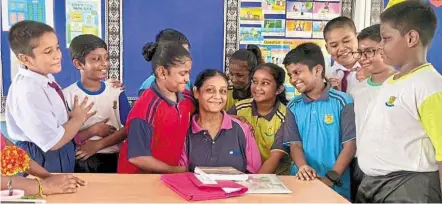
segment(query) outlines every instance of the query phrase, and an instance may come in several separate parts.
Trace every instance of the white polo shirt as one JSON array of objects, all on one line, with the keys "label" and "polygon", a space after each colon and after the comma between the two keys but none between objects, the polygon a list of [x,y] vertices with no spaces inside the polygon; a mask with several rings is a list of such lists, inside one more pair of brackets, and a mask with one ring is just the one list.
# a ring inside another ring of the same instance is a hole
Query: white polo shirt
[{"label": "white polo shirt", "polygon": [[45,76],[24,68],[19,68],[17,75],[14,78],[9,89],[6,102],[6,124],[9,136],[12,140],[19,141],[25,141],[32,142],[39,147],[42,151],[46,152],[52,148],[63,137],[65,130],[63,126],[68,120],[67,110],[63,101],[54,88],[50,87],[48,83],[56,81],[51,74]]},{"label": "white polo shirt", "polygon": [[[349,71],[347,68],[342,65],[341,65],[336,62],[334,62],[333,66],[330,67],[330,69],[326,69],[326,70],[325,74],[326,78],[332,78],[339,74],[342,76],[344,75],[344,71]],[[359,83],[360,83],[359,80],[356,79],[356,71],[351,71],[347,77],[347,88],[346,93],[350,93],[353,88]],[[361,67],[359,63],[357,62],[353,67],[353,69],[355,69]]]},{"label": "white polo shirt", "polygon": [[[115,88],[110,84],[106,82],[101,82],[102,86],[98,91],[92,92],[84,88],[80,81],[78,81],[63,90],[67,103],[69,108],[72,109],[74,104],[74,97],[78,95],[78,100],[81,101],[86,97],[88,97],[88,103],[93,102],[95,103],[91,111],[97,111],[96,114],[89,118],[84,124],[80,130],[83,130],[97,123],[109,118],[108,124],[118,129],[122,128],[126,120],[129,110],[130,110],[126,95],[120,88]],[[121,145],[117,144],[103,149],[98,151],[98,153],[114,153],[119,152],[120,146]],[[89,139],[92,140],[98,140],[103,138],[99,136],[94,136]]]},{"label": "white polo shirt", "polygon": [[[353,88],[349,94],[351,95],[354,101],[355,120],[356,130],[356,141],[359,142],[358,138],[361,134],[361,130],[363,126],[366,122],[365,122],[368,111],[370,109],[371,103],[376,97],[382,85],[372,82],[371,77],[363,81],[357,83]],[[357,152],[356,155],[357,157]]]},{"label": "white polo shirt", "polygon": [[386,175],[393,172],[402,171],[429,172],[439,170],[435,160],[442,161],[442,77],[429,63],[416,68],[413,72],[394,81],[392,76],[384,82],[368,111],[366,118],[358,136],[358,160],[361,170],[366,174],[372,176]]}]

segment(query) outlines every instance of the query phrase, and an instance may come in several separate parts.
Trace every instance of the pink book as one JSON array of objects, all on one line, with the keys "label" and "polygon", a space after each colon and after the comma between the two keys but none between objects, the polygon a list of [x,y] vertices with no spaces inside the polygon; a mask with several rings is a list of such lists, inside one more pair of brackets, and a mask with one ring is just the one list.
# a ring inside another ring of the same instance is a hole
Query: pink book
[{"label": "pink book", "polygon": [[248,189],[244,186],[236,183],[232,181],[216,181],[216,183],[203,183],[192,173],[186,172],[188,173],[171,174],[167,174],[161,175],[161,180],[170,188],[182,197],[188,201],[195,201],[210,200],[219,199],[238,196],[242,195],[246,193]]}]

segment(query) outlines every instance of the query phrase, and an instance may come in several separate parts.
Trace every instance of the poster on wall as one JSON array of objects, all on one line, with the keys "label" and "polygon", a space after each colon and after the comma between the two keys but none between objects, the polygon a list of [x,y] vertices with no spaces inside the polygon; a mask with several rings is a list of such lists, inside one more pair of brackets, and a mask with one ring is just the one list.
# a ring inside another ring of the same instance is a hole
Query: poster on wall
[{"label": "poster on wall", "polygon": [[2,0],[2,31],[9,31],[10,27],[16,23],[20,21],[27,20],[32,20],[40,22],[45,23],[53,27],[54,26],[53,11],[53,0]]},{"label": "poster on wall", "polygon": [[[245,47],[249,44],[255,44],[260,47],[264,60],[268,63],[273,63],[283,67],[282,63],[285,56],[290,50],[303,43],[310,42],[318,44],[322,49],[326,63],[326,67],[331,67],[331,57],[327,52],[323,38],[323,31],[325,26],[328,21],[341,15],[341,4],[339,0],[264,0],[243,0],[240,2],[255,2],[249,3],[241,4],[240,13],[240,47]],[[292,99],[295,95],[299,94],[294,87],[290,84],[288,75],[286,78],[285,84],[287,99]]]},{"label": "poster on wall", "polygon": [[72,39],[79,35],[84,34],[92,34],[101,37],[102,30],[101,29],[101,0],[66,0],[66,38],[67,46],[68,48]]}]

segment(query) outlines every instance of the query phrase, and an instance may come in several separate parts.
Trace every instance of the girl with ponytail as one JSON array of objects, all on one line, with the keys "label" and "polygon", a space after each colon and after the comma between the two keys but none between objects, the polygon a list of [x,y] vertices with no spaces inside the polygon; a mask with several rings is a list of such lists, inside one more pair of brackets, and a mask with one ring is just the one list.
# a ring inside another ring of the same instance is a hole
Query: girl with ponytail
[{"label": "girl with ponytail", "polygon": [[238,50],[232,55],[230,59],[228,75],[230,83],[228,90],[228,95],[225,110],[229,110],[237,102],[251,97],[250,86],[251,74],[254,70],[257,65],[264,63],[259,47],[255,45],[248,45],[246,49],[242,49]]},{"label": "girl with ponytail", "polygon": [[229,114],[236,115],[245,119],[251,124],[254,131],[255,138],[260,152],[263,165],[259,173],[266,173],[284,175],[288,175],[289,173],[291,159],[288,150],[284,148],[281,139],[276,137],[278,131],[284,122],[293,122],[293,116],[291,112],[287,110],[286,106],[287,102],[284,89],[285,75],[285,70],[274,63],[259,64],[252,73],[251,82],[251,94],[253,98],[243,100],[235,104],[228,112]]},{"label": "girl with ponytail", "polygon": [[179,162],[184,145],[185,139],[190,122],[190,118],[195,108],[193,99],[190,92],[186,89],[186,85],[189,80],[189,74],[191,69],[192,61],[189,53],[182,45],[175,42],[162,42],[160,43],[149,43],[144,46],[142,54],[147,61],[152,63],[153,70],[156,79],[149,88],[145,90],[135,103],[127,118],[126,128],[128,133],[127,139],[123,143],[120,152],[118,168],[118,173],[172,173],[185,172],[188,168],[184,166],[179,166]]}]

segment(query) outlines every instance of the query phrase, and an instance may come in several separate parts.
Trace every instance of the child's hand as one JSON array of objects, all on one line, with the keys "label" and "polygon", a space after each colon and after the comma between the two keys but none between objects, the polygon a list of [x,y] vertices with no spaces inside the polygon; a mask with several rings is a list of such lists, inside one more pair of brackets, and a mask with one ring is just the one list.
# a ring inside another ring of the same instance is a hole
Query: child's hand
[{"label": "child's hand", "polygon": [[102,146],[99,140],[89,140],[85,142],[86,143],[78,147],[77,148],[76,155],[76,159],[78,160],[82,160],[82,161],[86,160],[90,157],[92,156],[101,149],[102,149]]},{"label": "child's hand", "polygon": [[68,174],[55,174],[41,181],[44,190],[44,194],[49,195],[57,194],[70,193],[74,193],[76,192],[79,185],[83,186],[87,184],[82,180],[72,175]]},{"label": "child's hand", "polygon": [[309,166],[308,165],[304,165],[300,167],[297,174],[295,175],[299,180],[308,181],[312,180],[318,177],[318,176],[315,170]]},{"label": "child's hand", "polygon": [[88,99],[86,96],[80,104],[78,102],[78,96],[75,96],[74,99],[74,103],[73,110],[69,113],[69,117],[74,119],[78,119],[82,124],[86,122],[90,117],[96,114],[96,111],[90,113],[90,111],[94,105],[94,103],[93,102],[88,105],[87,106]]},{"label": "child's hand", "polygon": [[113,78],[109,79],[108,78],[107,82],[111,83],[114,88],[121,88],[119,89],[124,90],[124,86],[123,83],[122,83],[117,79],[111,79]]},{"label": "child's hand", "polygon": [[105,137],[110,135],[114,133],[116,130],[116,128],[110,125],[106,124],[109,120],[109,118],[106,119],[93,125],[88,128],[88,131],[95,136]]},{"label": "child's hand", "polygon": [[330,81],[331,86],[337,90],[341,90],[341,80],[337,78],[329,78],[329,83]]}]

